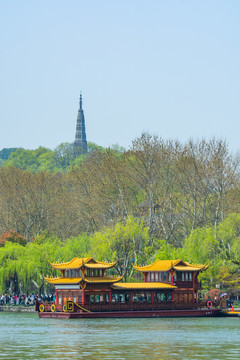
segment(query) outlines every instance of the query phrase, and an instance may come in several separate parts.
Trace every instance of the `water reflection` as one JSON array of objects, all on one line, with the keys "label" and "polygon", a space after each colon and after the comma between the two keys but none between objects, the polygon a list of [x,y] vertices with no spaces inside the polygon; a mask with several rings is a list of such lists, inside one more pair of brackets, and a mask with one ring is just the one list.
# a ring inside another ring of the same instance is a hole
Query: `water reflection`
[{"label": "water reflection", "polygon": [[0,359],[58,359],[85,359],[92,360],[100,359],[104,360],[117,359],[144,359],[173,360],[177,359],[232,360],[239,359],[240,344],[240,322],[238,318],[195,318],[189,319],[185,318],[165,319],[81,319],[71,320],[49,319],[40,319],[34,314],[28,314],[0,313]]}]

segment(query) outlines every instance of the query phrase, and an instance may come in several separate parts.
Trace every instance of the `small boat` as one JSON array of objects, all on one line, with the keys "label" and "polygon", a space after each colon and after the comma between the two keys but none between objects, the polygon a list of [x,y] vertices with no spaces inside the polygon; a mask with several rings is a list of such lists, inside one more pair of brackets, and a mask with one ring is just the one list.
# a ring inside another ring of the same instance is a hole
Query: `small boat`
[{"label": "small boat", "polygon": [[240,316],[240,311],[226,309],[222,309],[221,311],[221,315],[224,316],[235,317]]}]

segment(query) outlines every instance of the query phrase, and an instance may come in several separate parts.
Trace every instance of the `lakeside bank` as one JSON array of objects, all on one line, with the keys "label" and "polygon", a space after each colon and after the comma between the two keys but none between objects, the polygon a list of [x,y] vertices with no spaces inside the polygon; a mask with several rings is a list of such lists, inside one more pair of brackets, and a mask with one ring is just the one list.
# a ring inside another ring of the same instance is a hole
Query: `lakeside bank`
[{"label": "lakeside bank", "polygon": [[30,313],[34,313],[35,311],[35,306],[24,306],[18,305],[20,306],[12,305],[0,305],[0,312],[19,312]]}]

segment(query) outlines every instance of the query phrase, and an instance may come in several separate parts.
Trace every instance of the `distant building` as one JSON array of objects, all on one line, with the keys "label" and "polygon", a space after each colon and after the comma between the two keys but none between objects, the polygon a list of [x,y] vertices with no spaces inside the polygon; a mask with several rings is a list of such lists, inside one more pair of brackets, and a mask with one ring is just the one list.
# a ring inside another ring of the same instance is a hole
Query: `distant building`
[{"label": "distant building", "polygon": [[86,136],[85,123],[84,112],[82,106],[82,94],[80,94],[79,104],[79,108],[77,118],[76,131],[75,135],[74,148],[75,155],[77,156],[87,152],[87,143]]}]

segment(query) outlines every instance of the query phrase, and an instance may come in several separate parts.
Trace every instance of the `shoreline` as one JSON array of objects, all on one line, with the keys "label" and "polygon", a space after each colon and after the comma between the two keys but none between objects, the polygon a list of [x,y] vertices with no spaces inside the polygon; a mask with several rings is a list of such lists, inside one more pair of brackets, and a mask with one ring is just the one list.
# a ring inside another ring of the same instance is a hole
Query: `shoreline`
[{"label": "shoreline", "polygon": [[0,312],[17,312],[34,313],[35,311],[35,306],[31,306],[27,307],[28,306],[14,305],[0,305]]}]

